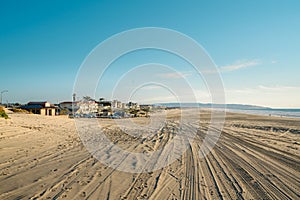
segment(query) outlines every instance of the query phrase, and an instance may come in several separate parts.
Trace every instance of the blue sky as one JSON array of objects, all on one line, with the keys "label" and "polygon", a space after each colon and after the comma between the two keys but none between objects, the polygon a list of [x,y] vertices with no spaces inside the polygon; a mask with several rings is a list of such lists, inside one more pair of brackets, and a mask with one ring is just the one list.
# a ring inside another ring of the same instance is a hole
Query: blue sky
[{"label": "blue sky", "polygon": [[[80,66],[89,52],[101,42],[113,35],[129,29],[144,27],[160,27],[172,29],[184,33],[197,41],[209,54],[220,70],[224,84],[227,103],[235,103],[252,104],[275,107],[291,107],[300,108],[300,56],[300,1],[257,0],[251,1],[140,1],[120,1],[10,1],[2,2],[0,8],[0,67],[1,71],[0,90],[9,90],[3,94],[3,101],[26,103],[31,100],[48,100],[54,103],[71,99],[74,81]],[[145,51],[125,59],[121,59],[113,65],[101,82],[103,88],[96,92],[96,96],[103,96],[110,99],[109,92],[124,70],[120,70],[121,65],[127,69],[141,63],[158,62],[169,63],[195,86],[197,100],[203,102],[210,102],[210,96],[202,81],[195,77],[189,67],[168,55],[161,54],[154,52]],[[154,86],[140,90],[134,100],[147,103],[152,102],[172,101],[170,93]],[[169,79],[173,82],[178,77],[171,72],[159,75],[163,79]],[[184,101],[192,101],[191,98]]]}]

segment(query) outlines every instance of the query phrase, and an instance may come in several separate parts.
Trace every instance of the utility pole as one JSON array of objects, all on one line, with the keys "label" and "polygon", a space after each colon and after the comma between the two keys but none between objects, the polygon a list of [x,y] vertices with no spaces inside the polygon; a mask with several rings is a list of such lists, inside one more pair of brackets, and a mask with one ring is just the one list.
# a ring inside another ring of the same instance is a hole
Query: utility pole
[{"label": "utility pole", "polygon": [[2,94],[6,92],[8,92],[8,90],[4,90],[2,91],[1,92],[1,98],[0,103],[2,106]]},{"label": "utility pole", "polygon": [[74,110],[74,104],[76,100],[76,94],[74,92],[73,96],[72,107],[72,113],[74,118],[74,113],[75,115]]}]

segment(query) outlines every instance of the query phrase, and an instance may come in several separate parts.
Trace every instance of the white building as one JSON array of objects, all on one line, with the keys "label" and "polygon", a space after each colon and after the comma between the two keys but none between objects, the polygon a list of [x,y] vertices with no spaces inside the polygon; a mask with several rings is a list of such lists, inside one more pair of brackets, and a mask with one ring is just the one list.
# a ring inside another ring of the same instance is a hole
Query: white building
[{"label": "white building", "polygon": [[123,109],[127,109],[128,107],[126,103],[122,103],[121,108]]},{"label": "white building", "polygon": [[113,100],[111,104],[112,108],[122,108],[122,102],[117,100]]},{"label": "white building", "polygon": [[77,103],[77,106],[79,106],[79,110],[77,112],[81,114],[88,114],[97,113],[98,111],[98,102],[97,102],[93,100],[82,100]]}]

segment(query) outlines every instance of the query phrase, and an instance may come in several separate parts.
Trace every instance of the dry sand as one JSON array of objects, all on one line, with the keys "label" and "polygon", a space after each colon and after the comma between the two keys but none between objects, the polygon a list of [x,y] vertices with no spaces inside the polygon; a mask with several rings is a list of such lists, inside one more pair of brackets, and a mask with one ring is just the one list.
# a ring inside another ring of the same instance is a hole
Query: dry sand
[{"label": "dry sand", "polygon": [[[204,158],[200,158],[199,153],[200,146],[204,137],[210,117],[209,112],[201,115],[201,125],[197,132],[197,136],[183,155],[173,163],[162,169],[148,173],[125,173],[103,165],[90,155],[83,145],[75,130],[74,120],[63,116],[52,117],[29,114],[9,114],[11,120],[0,119],[0,199],[160,199],[300,199],[300,119],[292,119],[229,113],[226,118],[224,129],[218,143],[210,154]],[[162,147],[171,140],[176,128],[177,110],[169,110],[168,126],[160,130],[148,140],[141,142],[139,138],[127,135],[118,130],[112,120],[106,119],[100,119],[102,124],[108,124],[105,128],[107,136],[117,145],[134,150],[152,151]],[[136,118],[137,123],[147,123],[148,118]],[[192,121],[185,126],[197,127],[198,122]]]}]

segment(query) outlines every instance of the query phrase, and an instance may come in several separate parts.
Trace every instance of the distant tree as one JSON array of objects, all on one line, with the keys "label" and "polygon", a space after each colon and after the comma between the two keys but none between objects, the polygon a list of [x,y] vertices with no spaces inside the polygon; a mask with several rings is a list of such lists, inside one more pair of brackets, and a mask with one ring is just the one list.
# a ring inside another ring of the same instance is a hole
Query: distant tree
[{"label": "distant tree", "polygon": [[146,107],[141,110],[144,111],[146,114],[147,117],[150,110],[150,108],[148,107]]},{"label": "distant tree", "polygon": [[129,109],[129,113],[132,114],[136,115],[137,114],[139,110],[135,109]]},{"label": "distant tree", "polygon": [[92,101],[93,99],[89,96],[84,96],[83,99],[85,101]]},{"label": "distant tree", "polygon": [[102,97],[98,100],[100,101],[104,101],[106,99]]},{"label": "distant tree", "polygon": [[148,107],[146,107],[141,110],[147,113],[150,111],[150,108]]},{"label": "distant tree", "polygon": [[66,115],[70,113],[68,109],[64,109],[60,110],[60,115]]}]

